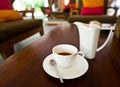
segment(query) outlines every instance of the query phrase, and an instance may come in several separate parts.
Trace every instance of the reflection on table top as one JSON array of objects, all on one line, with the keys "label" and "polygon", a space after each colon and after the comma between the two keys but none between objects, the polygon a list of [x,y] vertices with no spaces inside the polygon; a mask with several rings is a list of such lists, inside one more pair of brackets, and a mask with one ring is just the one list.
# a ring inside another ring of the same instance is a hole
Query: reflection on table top
[{"label": "reflection on table top", "polygon": [[[28,46],[24,48],[20,51],[16,53],[4,61],[0,63],[0,87],[120,87],[120,41],[119,41],[113,36],[108,44],[104,49],[97,53],[95,58],[92,60],[87,60],[89,64],[89,68],[87,72],[82,76],[78,78],[74,79],[66,80],[65,79],[63,84],[60,83],[59,80],[48,75],[43,69],[42,64],[45,57],[51,53],[51,51],[52,47],[56,44],[53,44],[56,43],[58,44],[58,42],[63,40],[64,38],[59,39],[58,41],[53,43],[53,42],[52,40],[56,38],[58,36],[56,35],[57,36],[45,42],[43,38],[49,38],[45,36],[44,36],[38,40]],[[106,34],[102,34],[100,37],[100,45],[106,38]],[[74,42],[75,42],[73,38],[71,37],[69,38],[72,38]]]}]

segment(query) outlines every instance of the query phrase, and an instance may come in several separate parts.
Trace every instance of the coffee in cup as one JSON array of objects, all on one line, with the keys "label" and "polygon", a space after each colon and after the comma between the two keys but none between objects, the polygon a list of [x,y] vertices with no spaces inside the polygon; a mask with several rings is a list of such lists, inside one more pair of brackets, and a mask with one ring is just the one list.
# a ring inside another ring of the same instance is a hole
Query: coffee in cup
[{"label": "coffee in cup", "polygon": [[84,57],[84,56],[83,52],[80,51],[79,53],[78,50],[75,46],[68,44],[61,44],[59,45],[54,46],[52,50],[54,57],[54,58],[58,65],[59,65],[64,68],[68,68],[72,65],[75,60],[76,56],[79,54]]}]

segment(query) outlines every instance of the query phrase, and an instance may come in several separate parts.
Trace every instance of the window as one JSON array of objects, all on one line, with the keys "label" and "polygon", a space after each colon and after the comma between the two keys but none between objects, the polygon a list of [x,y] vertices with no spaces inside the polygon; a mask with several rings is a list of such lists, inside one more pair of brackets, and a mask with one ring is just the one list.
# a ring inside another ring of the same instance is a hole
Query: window
[{"label": "window", "polygon": [[[15,0],[13,4],[13,7],[14,9],[19,11],[24,10],[30,10],[34,8],[35,13],[34,11],[34,13],[35,17],[39,18],[43,18],[43,14],[40,8],[42,6],[48,6],[48,1],[46,0]],[[31,17],[33,15],[31,13],[27,13],[26,15],[27,17]]]},{"label": "window", "polygon": [[31,10],[29,9],[34,8],[36,12],[37,11],[40,11],[40,6],[42,6],[46,5],[45,2],[47,0],[15,0],[14,4],[13,2],[13,7],[14,9],[19,11],[20,10]]},{"label": "window", "polygon": [[67,4],[71,1],[69,0],[64,0],[64,5],[69,5]]}]

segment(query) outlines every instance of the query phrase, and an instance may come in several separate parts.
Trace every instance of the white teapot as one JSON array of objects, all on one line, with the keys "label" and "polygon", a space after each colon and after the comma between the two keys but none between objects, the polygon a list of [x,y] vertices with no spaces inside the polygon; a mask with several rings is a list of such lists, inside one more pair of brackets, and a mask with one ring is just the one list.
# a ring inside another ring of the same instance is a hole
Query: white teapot
[{"label": "white teapot", "polygon": [[80,50],[84,52],[86,58],[91,59],[93,59],[95,57],[96,53],[97,52],[104,48],[108,42],[112,33],[112,28],[111,31],[109,33],[109,34],[106,40],[103,44],[103,45],[98,48],[97,48],[99,36],[101,28],[100,24],[99,24],[95,22],[90,22],[90,24],[86,24],[81,22],[74,22],[74,23],[78,28],[79,33],[80,43],[79,42],[80,46]]}]

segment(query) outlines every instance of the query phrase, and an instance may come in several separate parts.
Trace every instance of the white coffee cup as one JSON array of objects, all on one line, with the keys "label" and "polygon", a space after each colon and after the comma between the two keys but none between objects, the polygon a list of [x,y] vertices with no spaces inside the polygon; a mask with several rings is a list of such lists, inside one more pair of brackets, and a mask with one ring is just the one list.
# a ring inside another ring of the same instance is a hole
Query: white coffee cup
[{"label": "white coffee cup", "polygon": [[75,60],[75,59],[78,54],[82,56],[83,57],[84,57],[84,53],[80,51],[78,51],[78,50],[75,46],[68,44],[62,44],[54,46],[52,50],[54,57],[54,58],[58,65],[59,65],[64,68],[68,68],[72,65]]}]

